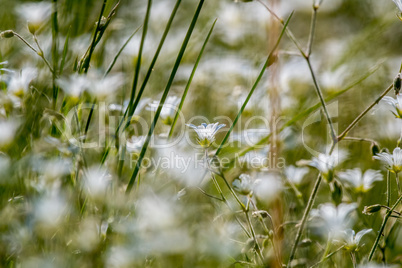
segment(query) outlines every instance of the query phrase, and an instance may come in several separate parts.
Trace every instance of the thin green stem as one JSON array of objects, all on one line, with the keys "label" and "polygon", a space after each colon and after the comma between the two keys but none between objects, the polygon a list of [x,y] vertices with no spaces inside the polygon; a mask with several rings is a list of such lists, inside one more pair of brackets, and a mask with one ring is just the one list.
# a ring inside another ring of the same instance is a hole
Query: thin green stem
[{"label": "thin green stem", "polygon": [[84,73],[87,73],[89,68],[91,58],[95,48],[96,44],[97,35],[100,30],[102,17],[104,13],[107,1],[108,0],[104,0],[102,5],[98,20],[95,30],[92,42],[90,47],[89,52],[87,57],[85,57],[82,68],[80,69],[84,71]]},{"label": "thin green stem", "polygon": [[387,213],[384,218],[378,234],[376,239],[370,252],[368,260],[371,261],[372,258],[380,240],[383,232],[385,228],[386,224],[392,213],[395,209],[402,199],[402,194],[397,200],[390,210]]},{"label": "thin green stem", "polygon": [[58,36],[58,31],[57,8],[57,0],[53,0],[53,3],[52,8],[53,8],[52,15],[52,51],[53,71],[52,81],[53,85],[53,108],[55,111],[56,107],[58,94],[58,88],[56,84],[57,75],[58,55],[58,48],[57,44]]},{"label": "thin green stem", "polygon": [[269,54],[267,59],[264,64],[254,84],[242,106],[239,111],[230,128],[226,134],[224,138],[220,144],[215,154],[215,156],[217,156],[228,139],[237,122],[241,116],[251,97],[258,85],[265,71],[273,62],[272,60],[274,56],[274,53],[279,45],[279,44],[288,25],[293,14],[293,12],[292,12],[284,25],[280,35],[275,45]]},{"label": "thin green stem", "polygon": [[129,115],[131,115],[133,110],[133,104],[136,92],[137,84],[138,84],[139,76],[141,65],[143,49],[148,29],[149,20],[151,9],[152,4],[152,0],[148,0],[147,8],[145,17],[143,25],[143,30],[137,58],[134,76],[130,98],[128,106],[129,111]]},{"label": "thin green stem", "polygon": [[317,263],[309,267],[311,268],[315,267],[321,264],[331,257],[338,252],[344,248],[345,247],[344,245],[340,247],[336,250],[325,256],[325,258]]},{"label": "thin green stem", "polygon": [[316,23],[317,19],[317,14],[318,6],[313,5],[313,8],[311,20],[310,30],[308,42],[307,48],[307,52],[305,54],[308,56],[306,57],[310,57],[312,50],[313,43],[315,32]]},{"label": "thin green stem", "polygon": [[312,67],[311,62],[309,57],[307,57],[306,60],[311,74],[316,91],[317,94],[320,100],[324,113],[330,127],[331,135],[333,143],[335,143],[336,139],[336,135],[331,118],[328,112],[325,100],[323,96],[322,91],[319,85],[318,84],[315,73]]},{"label": "thin green stem", "polygon": [[354,126],[371,110],[374,106],[378,104],[381,99],[393,88],[393,84],[391,84],[385,90],[379,97],[364,110],[360,115],[356,117],[350,125],[337,137],[336,141],[339,142],[343,139]]},{"label": "thin green stem", "polygon": [[291,251],[287,265],[288,268],[290,267],[291,263],[295,256],[296,251],[305,225],[308,217],[313,205],[320,185],[322,180],[322,178],[321,174],[319,174],[316,181],[312,192],[310,196],[305,210],[302,218],[296,235],[294,244],[291,250]]},{"label": "thin green stem", "polygon": [[257,254],[259,257],[263,265],[265,264],[265,261],[263,256],[262,253],[261,249],[256,237],[255,232],[255,231],[251,222],[250,218],[248,214],[248,211],[244,211],[246,218],[248,224],[255,244]]},{"label": "thin green stem", "polygon": [[163,94],[156,112],[152,123],[149,130],[138,160],[135,167],[132,175],[126,189],[126,193],[130,192],[140,169],[140,168],[152,135],[164,104],[178,69],[191,36],[205,0],[200,0],[198,6],[188,30],[185,38],[182,45],[169,79]]},{"label": "thin green stem", "polygon": [[217,19],[216,18],[212,25],[205,40],[196,60],[196,62],[193,68],[189,79],[187,83],[179,104],[174,118],[167,138],[171,139],[172,136],[174,132],[174,128],[178,119],[186,97],[192,81],[204,51],[207,44],[209,40],[215,25],[217,21]]},{"label": "thin green stem", "polygon": [[387,174],[387,182],[386,180],[387,186],[387,198],[386,196],[387,200],[386,198],[387,205],[389,208],[391,196],[390,178],[390,175],[391,173],[388,169]]}]

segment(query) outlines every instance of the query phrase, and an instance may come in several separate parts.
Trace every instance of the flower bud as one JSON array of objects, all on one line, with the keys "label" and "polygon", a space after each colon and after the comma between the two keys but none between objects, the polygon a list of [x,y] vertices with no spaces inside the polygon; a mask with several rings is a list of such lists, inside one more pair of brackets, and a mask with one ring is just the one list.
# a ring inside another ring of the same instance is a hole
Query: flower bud
[{"label": "flower bud", "polygon": [[1,37],[6,38],[12,38],[14,36],[14,32],[11,30],[7,30],[0,33],[0,35]]},{"label": "flower bud", "polygon": [[332,198],[334,202],[338,205],[342,202],[343,192],[341,184],[337,181],[335,179],[332,184],[330,184]]},{"label": "flower bud", "polygon": [[402,84],[401,73],[398,73],[394,80],[393,85],[394,90],[395,94],[395,95],[399,94],[401,87]]},{"label": "flower bud", "polygon": [[381,210],[382,206],[383,205],[377,204],[369,206],[365,206],[363,212],[361,213],[368,215],[370,215],[377,212]]},{"label": "flower bud", "polygon": [[30,33],[34,35],[37,29],[36,25],[35,25],[32,23],[28,21],[28,29]]}]

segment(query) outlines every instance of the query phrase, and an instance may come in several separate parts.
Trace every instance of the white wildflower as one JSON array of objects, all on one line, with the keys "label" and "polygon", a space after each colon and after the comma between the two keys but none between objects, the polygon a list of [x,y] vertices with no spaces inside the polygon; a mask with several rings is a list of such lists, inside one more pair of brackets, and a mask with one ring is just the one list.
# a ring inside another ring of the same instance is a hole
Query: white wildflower
[{"label": "white wildflower", "polygon": [[139,152],[142,148],[146,139],[146,136],[131,136],[126,142],[126,147],[128,152]]},{"label": "white wildflower", "polygon": [[382,100],[393,107],[393,111],[390,111],[398,118],[402,118],[402,94],[397,94],[395,99],[391,97],[387,96],[383,97],[383,99]]},{"label": "white wildflower", "polygon": [[363,193],[368,191],[373,187],[373,183],[376,181],[381,181],[383,178],[382,174],[378,171],[373,170],[369,169],[363,173],[361,169],[357,168],[353,169],[350,169],[344,172],[340,172],[338,175],[339,178],[345,181],[353,187],[356,191],[357,192],[361,192]]},{"label": "white wildflower", "polygon": [[85,173],[84,185],[84,189],[87,193],[89,195],[93,198],[95,199],[99,199],[103,198],[109,185],[111,180],[110,176],[106,171],[95,166],[88,169]]},{"label": "white wildflower", "polygon": [[375,156],[374,157],[375,159],[383,161],[386,165],[386,168],[391,171],[395,173],[399,173],[402,169],[402,152],[401,148],[397,147],[393,150],[393,153],[391,154],[385,152],[381,153],[379,153]]},{"label": "white wildflower", "polygon": [[309,171],[307,167],[298,168],[292,165],[289,165],[285,170],[285,174],[288,180],[294,184],[296,185],[300,185],[304,177],[308,172]]},{"label": "white wildflower", "polygon": [[312,210],[311,215],[316,218],[320,219],[324,225],[322,229],[324,232],[328,232],[333,237],[339,237],[343,231],[351,227],[352,221],[350,214],[357,208],[357,204],[354,203],[350,204],[341,203],[337,208],[334,204],[330,203],[326,203],[319,205],[318,209]]},{"label": "white wildflower", "polygon": [[277,175],[273,173],[269,173],[259,177],[255,182],[254,184],[253,191],[256,197],[261,201],[266,203],[270,202],[276,198],[281,191],[283,187],[281,180],[278,175]]},{"label": "white wildflower", "polygon": [[44,231],[49,230],[53,230],[59,226],[63,222],[63,218],[66,214],[67,204],[64,199],[54,192],[53,193],[47,194],[38,201],[35,208],[35,219],[39,227]]},{"label": "white wildflower", "polygon": [[14,140],[16,132],[19,126],[19,123],[14,120],[0,120],[0,147],[4,146],[9,144]]},{"label": "white wildflower", "polygon": [[346,229],[341,235],[342,243],[343,241],[346,250],[352,252],[357,251],[364,245],[360,245],[360,242],[363,236],[372,231],[372,229],[364,229],[355,234],[355,231],[351,229]]},{"label": "white wildflower", "polygon": [[402,1],[400,0],[393,0],[393,1],[396,5],[401,13],[402,13]]},{"label": "white wildflower", "polygon": [[33,68],[29,67],[25,67],[27,68],[23,68],[20,72],[16,72],[12,74],[11,79],[9,80],[7,88],[9,93],[20,97],[27,93],[29,89],[29,86],[33,79],[37,78],[37,70]]},{"label": "white wildflower", "polygon": [[49,19],[51,14],[52,5],[50,2],[44,1],[40,1],[42,2],[34,2],[17,5],[17,10],[16,10],[18,14],[23,20],[28,21],[30,30],[32,33],[32,30],[36,31],[38,29]]},{"label": "white wildflower", "polygon": [[60,87],[65,93],[67,95],[72,98],[76,100],[78,100],[82,93],[87,89],[90,84],[90,82],[87,77],[83,76],[84,75],[73,74],[67,78],[62,78],[60,80],[59,78],[57,82]]},{"label": "white wildflower", "polygon": [[201,146],[205,148],[208,148],[215,140],[215,135],[219,130],[225,126],[225,124],[221,124],[217,123],[211,124],[202,123],[201,125],[197,126],[196,126],[192,124],[187,124],[190,128],[194,129],[198,136],[198,141]]},{"label": "white wildflower", "polygon": [[254,183],[248,174],[241,174],[239,177],[234,180],[232,184],[234,189],[241,194],[245,195],[249,195],[252,191],[253,189]]},{"label": "white wildflower", "polygon": [[110,74],[109,76],[102,78],[104,77],[99,77],[99,75],[95,75],[91,74],[89,76],[91,81],[91,85],[88,88],[89,93],[94,96],[101,100],[111,95],[117,90],[124,84],[124,78],[122,74]]},{"label": "white wildflower", "polygon": [[[160,117],[166,125],[171,125],[172,123],[175,115],[176,109],[180,101],[180,99],[175,96],[168,96],[163,106],[160,115]],[[154,111],[154,112],[158,109],[159,105],[159,101],[152,101],[154,102],[148,104],[147,110]]]},{"label": "white wildflower", "polygon": [[324,178],[328,181],[332,181],[333,177],[333,171],[337,165],[338,165],[344,160],[346,155],[342,152],[337,152],[339,153],[334,153],[330,155],[321,153],[317,156],[319,157],[315,157],[307,164],[319,170]]}]

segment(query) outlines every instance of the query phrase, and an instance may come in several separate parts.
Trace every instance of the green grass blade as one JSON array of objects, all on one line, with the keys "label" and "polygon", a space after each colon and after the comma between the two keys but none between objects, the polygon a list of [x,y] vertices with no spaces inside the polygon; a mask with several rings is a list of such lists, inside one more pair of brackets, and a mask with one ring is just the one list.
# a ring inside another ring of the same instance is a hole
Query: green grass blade
[{"label": "green grass blade", "polygon": [[177,0],[177,1],[171,13],[170,17],[166,26],[163,34],[158,46],[144,79],[134,103],[130,108],[128,115],[129,117],[128,123],[131,119],[137,107],[149,79],[151,75],[159,55],[172,24],[174,18],[181,3],[181,0]]},{"label": "green grass blade", "polygon": [[104,75],[106,77],[110,72],[114,66],[117,60],[127,45],[138,31],[141,27],[140,25],[130,36],[123,45],[115,56],[114,58],[108,67]]},{"label": "green grass blade", "polygon": [[280,42],[284,34],[290,20],[293,14],[293,12],[292,12],[284,25],[280,35],[274,47],[271,51],[262,69],[261,70],[259,75],[242,106],[233,122],[233,123],[219,146],[215,154],[217,156],[228,139],[230,135],[238,120],[242,114],[250,99],[252,95],[259,83],[265,71],[269,66],[272,61],[274,54],[273,54],[279,45]]},{"label": "green grass blade", "polygon": [[81,69],[80,67],[80,72],[84,71],[86,74],[88,71],[90,62],[93,52],[95,48],[96,43],[97,35],[100,30],[101,22],[102,17],[104,13],[107,1],[108,0],[104,0],[102,6],[99,16],[96,28],[94,34],[92,42],[90,47],[89,50],[88,56],[84,59],[84,63],[83,64]]},{"label": "green grass blade", "polygon": [[56,106],[58,94],[58,88],[56,84],[57,75],[58,55],[58,49],[57,42],[59,29],[58,25],[57,14],[57,0],[53,0],[52,7],[52,51],[53,71],[52,77],[53,87],[53,107],[55,108]]},{"label": "green grass blade", "polygon": [[128,109],[131,110],[133,105],[135,95],[138,82],[141,65],[142,55],[144,44],[148,29],[149,20],[152,3],[152,0],[148,0],[147,8],[145,17],[144,19],[143,28],[138,55],[135,70],[134,77],[131,94],[128,106]]},{"label": "green grass blade", "polygon": [[196,71],[206,46],[209,40],[215,25],[217,21],[217,19],[216,18],[212,25],[206,38],[200,51],[195,64],[192,70],[192,72],[186,86],[184,91],[179,105],[172,123],[170,131],[168,137],[171,138],[173,134],[175,125],[179,116],[179,114],[181,110],[186,97],[191,84]]},{"label": "green grass blade", "polygon": [[70,26],[68,31],[67,34],[64,44],[62,58],[60,65],[59,74],[60,75],[62,74],[63,70],[65,64],[68,51],[69,41],[71,30],[71,26]]},{"label": "green grass blade", "polygon": [[178,55],[170,76],[167,84],[161,99],[157,110],[150,128],[146,139],[143,146],[139,157],[132,175],[129,182],[127,186],[126,193],[130,192],[132,188],[139,171],[148,146],[152,135],[160,114],[163,106],[168,94],[176,74],[191,36],[200,13],[205,0],[200,0],[196,11],[194,15]]}]

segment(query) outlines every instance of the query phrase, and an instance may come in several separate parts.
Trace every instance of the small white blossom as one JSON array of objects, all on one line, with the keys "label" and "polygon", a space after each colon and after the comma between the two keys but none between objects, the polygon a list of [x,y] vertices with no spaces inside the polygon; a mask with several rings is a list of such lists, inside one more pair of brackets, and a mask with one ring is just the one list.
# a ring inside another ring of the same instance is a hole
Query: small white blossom
[{"label": "small white blossom", "polygon": [[350,184],[356,191],[357,192],[366,192],[370,190],[373,186],[374,181],[381,181],[383,178],[382,174],[378,171],[372,170],[370,169],[363,173],[361,169],[357,168],[353,169],[350,169],[344,172],[339,172],[338,177]]},{"label": "small white blossom", "polygon": [[364,245],[360,245],[360,242],[363,236],[372,231],[372,229],[364,229],[355,234],[355,231],[351,229],[347,229],[342,233],[341,238],[346,250],[352,252],[357,251]]},{"label": "small white blossom", "polygon": [[124,84],[124,78],[122,74],[111,74],[106,77],[99,77],[99,75],[95,74],[90,74],[89,76],[91,81],[91,85],[88,88],[89,93],[94,96],[101,100],[111,95],[117,90]]},{"label": "small white blossom", "polygon": [[254,192],[256,197],[263,202],[267,203],[270,202],[276,198],[283,188],[282,182],[280,178],[277,174],[272,173],[268,173],[261,176],[255,181],[253,188],[253,192]]},{"label": "small white blossom", "polygon": [[15,121],[11,120],[0,120],[0,147],[4,146],[9,144],[14,140],[16,132],[19,126],[19,123]]},{"label": "small white blossom", "polygon": [[397,94],[395,99],[391,97],[387,96],[383,97],[383,101],[392,106],[394,110],[390,112],[392,112],[397,118],[402,118],[402,94]]},{"label": "small white blossom", "polygon": [[59,193],[54,192],[45,195],[38,201],[35,207],[34,213],[34,217],[39,227],[44,231],[49,230],[53,230],[59,226],[63,222],[63,218],[66,214],[67,210],[67,204],[63,198],[59,196]]},{"label": "small white blossom", "polygon": [[393,153],[391,154],[385,152],[377,154],[374,158],[382,161],[386,164],[386,168],[391,171],[395,173],[399,173],[402,169],[402,152],[401,148],[397,147],[393,150]]},{"label": "small white blossom", "polygon": [[42,2],[34,2],[22,4],[18,5],[16,10],[18,14],[23,20],[28,21],[31,26],[29,27],[34,27],[34,29],[37,29],[48,20],[51,14],[52,5],[50,2],[44,1],[40,1]]},{"label": "small white blossom", "polygon": [[245,195],[249,195],[252,192],[254,183],[248,174],[241,174],[239,177],[234,180],[232,184],[234,189],[241,194]]},{"label": "small white blossom", "polygon": [[401,13],[402,13],[402,1],[400,0],[393,0],[393,1],[396,5]]},{"label": "small white blossom", "polygon": [[323,177],[329,181],[331,181],[333,177],[333,171],[337,165],[338,165],[344,160],[346,155],[342,152],[337,152],[339,153],[334,153],[330,155],[321,153],[317,156],[319,157],[315,157],[307,164],[309,165],[313,167],[314,167],[320,171]]},{"label": "small white blossom", "polygon": [[106,171],[95,166],[88,169],[85,173],[84,185],[84,189],[87,193],[87,194],[96,199],[100,199],[103,198],[109,185],[111,180],[110,176]]},{"label": "small white blossom", "polygon": [[334,204],[330,203],[326,203],[319,205],[318,209],[312,210],[311,215],[316,218],[320,219],[324,225],[323,230],[333,237],[339,237],[343,231],[351,227],[352,221],[350,214],[357,208],[357,204],[354,203],[350,204],[341,203],[337,208]]},{"label": "small white blossom", "polygon": [[128,152],[139,152],[142,148],[146,139],[146,136],[133,136],[127,140],[126,143],[126,147]]},{"label": "small white blossom", "polygon": [[14,72],[12,75],[7,87],[9,93],[10,93],[17,96],[22,96],[26,93],[27,93],[29,89],[29,85],[32,81],[34,79],[37,77],[37,70],[33,68],[29,67],[25,67],[27,68],[23,68],[20,72]]},{"label": "small white blossom", "polygon": [[292,183],[296,185],[300,185],[304,177],[308,172],[309,171],[307,167],[298,168],[292,165],[289,165],[285,170],[285,174],[288,180],[292,182]]},{"label": "small white blossom", "polygon": [[90,82],[87,77],[86,77],[82,75],[74,74],[66,78],[62,78],[57,81],[58,84],[65,93],[66,94],[71,97],[77,100],[78,100],[82,93],[87,89],[90,84]]},{"label": "small white blossom", "polygon": [[[166,125],[171,125],[175,116],[176,108],[181,100],[175,96],[168,96],[163,106],[160,115],[160,117]],[[152,101],[154,102],[148,104],[147,110],[154,111],[154,112],[158,109],[159,105],[159,101]]]},{"label": "small white blossom", "polygon": [[198,141],[201,146],[205,148],[208,148],[215,140],[215,135],[219,130],[225,126],[225,124],[221,124],[217,123],[211,124],[202,123],[201,125],[197,126],[196,126],[192,124],[187,124],[190,128],[194,129],[198,136]]}]

